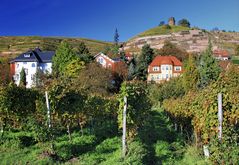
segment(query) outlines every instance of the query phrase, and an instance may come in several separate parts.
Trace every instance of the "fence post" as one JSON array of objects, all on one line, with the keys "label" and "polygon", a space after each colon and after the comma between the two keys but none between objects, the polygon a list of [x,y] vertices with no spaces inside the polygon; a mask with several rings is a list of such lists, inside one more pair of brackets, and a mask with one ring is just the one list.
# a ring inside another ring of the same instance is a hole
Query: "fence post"
[{"label": "fence post", "polygon": [[48,120],[48,126],[50,130],[51,127],[51,121],[50,110],[50,106],[48,97],[48,93],[49,92],[45,91],[46,102],[47,108],[47,120],[48,118],[47,122]]},{"label": "fence post", "polygon": [[222,102],[222,95],[220,92],[218,95],[218,120],[219,124],[218,131],[219,129],[218,136],[218,137],[221,142],[222,138],[222,127],[223,117]]},{"label": "fence post", "polygon": [[126,118],[127,104],[127,98],[128,97],[124,96],[124,102],[123,117],[123,129],[122,144],[122,157],[124,158],[126,154]]}]

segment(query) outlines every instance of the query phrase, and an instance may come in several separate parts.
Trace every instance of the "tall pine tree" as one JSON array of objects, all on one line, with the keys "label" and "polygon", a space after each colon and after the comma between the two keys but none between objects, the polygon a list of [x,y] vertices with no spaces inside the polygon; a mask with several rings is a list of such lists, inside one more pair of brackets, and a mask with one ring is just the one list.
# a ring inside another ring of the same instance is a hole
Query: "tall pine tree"
[{"label": "tall pine tree", "polygon": [[117,28],[116,28],[114,36],[114,42],[117,46],[118,45],[119,39],[119,34]]}]

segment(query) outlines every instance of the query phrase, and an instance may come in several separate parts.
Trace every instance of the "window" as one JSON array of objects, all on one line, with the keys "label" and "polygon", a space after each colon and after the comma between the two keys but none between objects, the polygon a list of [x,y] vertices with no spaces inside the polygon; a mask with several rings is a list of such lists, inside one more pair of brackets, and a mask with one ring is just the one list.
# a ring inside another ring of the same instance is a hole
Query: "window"
[{"label": "window", "polygon": [[24,54],[25,59],[26,58],[29,58],[30,56],[30,54]]},{"label": "window", "polygon": [[170,65],[169,70],[172,70],[172,66],[171,67]]},{"label": "window", "polygon": [[153,71],[159,71],[160,68],[158,67],[153,67]]},{"label": "window", "polygon": [[160,79],[160,75],[158,73],[157,77],[158,81]]},{"label": "window", "polygon": [[28,64],[26,63],[28,62],[23,62],[24,65]]},{"label": "window", "polygon": [[181,71],[181,67],[180,66],[176,66],[175,69],[175,71]]},{"label": "window", "polygon": [[102,64],[104,63],[104,60],[101,56],[98,61]]},{"label": "window", "polygon": [[19,64],[17,64],[17,68],[19,68]]},{"label": "window", "polygon": [[169,76],[167,75],[169,74],[166,74],[166,78],[167,80]]},{"label": "window", "polygon": [[35,63],[32,63],[32,67],[35,67]]},{"label": "window", "polygon": [[168,66],[166,66],[166,70],[169,70]]},{"label": "window", "polygon": [[152,74],[151,76],[151,80],[154,80],[154,76]]}]

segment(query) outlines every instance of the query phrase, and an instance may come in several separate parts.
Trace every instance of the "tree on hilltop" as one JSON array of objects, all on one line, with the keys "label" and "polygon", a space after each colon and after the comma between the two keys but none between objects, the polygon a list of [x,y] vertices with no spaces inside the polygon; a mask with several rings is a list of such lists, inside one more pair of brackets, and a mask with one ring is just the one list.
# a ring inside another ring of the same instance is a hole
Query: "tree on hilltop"
[{"label": "tree on hilltop", "polygon": [[182,19],[178,21],[178,25],[180,26],[189,27],[190,29],[190,22],[186,19]]}]

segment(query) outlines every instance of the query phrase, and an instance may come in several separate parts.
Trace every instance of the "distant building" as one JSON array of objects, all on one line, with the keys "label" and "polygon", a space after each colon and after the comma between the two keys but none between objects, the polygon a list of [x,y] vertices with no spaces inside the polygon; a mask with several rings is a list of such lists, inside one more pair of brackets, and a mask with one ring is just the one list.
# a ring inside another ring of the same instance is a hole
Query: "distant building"
[{"label": "distant building", "polygon": [[168,21],[168,25],[173,26],[175,25],[175,18],[174,17],[170,17]]},{"label": "distant building", "polygon": [[182,62],[175,57],[173,56],[156,56],[148,67],[148,74],[147,81],[154,81],[157,83],[159,83],[163,81],[168,81],[170,78],[177,77],[182,74],[183,69],[182,68]]},{"label": "distant building", "polygon": [[216,59],[224,61],[231,59],[230,58],[228,51],[224,50],[221,50],[217,49],[213,51],[213,55]]},{"label": "distant building", "polygon": [[20,81],[20,73],[22,69],[24,69],[26,74],[26,83],[27,81],[26,87],[28,88],[32,88],[30,87],[34,86],[34,78],[37,71],[37,69],[39,69],[44,73],[52,73],[52,57],[54,56],[55,52],[53,51],[42,51],[38,48],[35,48],[37,49],[26,51],[28,52],[23,53],[14,59],[10,62],[10,72],[13,77],[15,84],[19,85]]},{"label": "distant building", "polygon": [[100,52],[99,54],[98,52],[98,54],[94,56],[96,61],[97,62],[105,68],[106,68],[112,71],[113,72],[118,72],[120,68],[124,67],[125,65],[123,61],[119,58],[111,58],[106,55],[105,54]]}]

